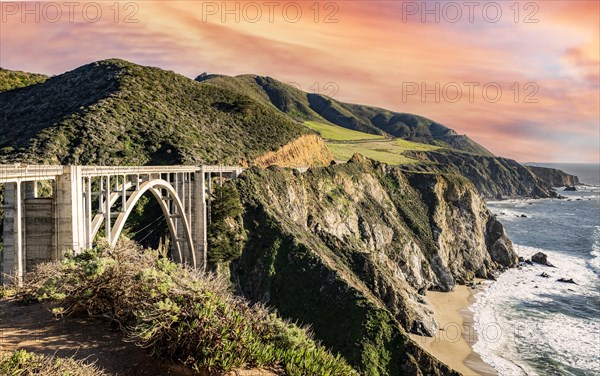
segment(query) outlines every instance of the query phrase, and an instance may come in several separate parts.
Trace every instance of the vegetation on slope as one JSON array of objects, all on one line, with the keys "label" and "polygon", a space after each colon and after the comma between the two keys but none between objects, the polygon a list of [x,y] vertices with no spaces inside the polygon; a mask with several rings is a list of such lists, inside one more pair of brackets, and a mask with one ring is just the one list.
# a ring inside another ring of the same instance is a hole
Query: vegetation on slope
[{"label": "vegetation on slope", "polygon": [[234,77],[219,75],[202,75],[196,79],[206,84],[231,88],[241,93],[254,96],[258,100],[272,105],[284,113],[299,121],[313,121],[323,123],[328,123],[349,129],[374,135],[395,137],[417,142],[421,142],[444,147],[448,147],[475,154],[491,156],[491,152],[464,135],[459,135],[451,129],[424,117],[406,113],[399,113],[375,107],[344,103],[323,95],[307,93],[269,77],[246,75]]},{"label": "vegetation on slope", "polygon": [[0,92],[2,92],[24,87],[43,82],[49,78],[45,75],[18,71],[13,71],[0,68]]},{"label": "vegetation on slope", "polygon": [[32,376],[36,375],[51,376],[102,376],[106,374],[93,365],[88,364],[69,358],[64,359],[62,358],[32,354],[24,350],[18,350],[12,353],[0,353],[0,374],[8,376]]},{"label": "vegetation on slope", "polygon": [[115,248],[99,248],[74,256],[67,257],[64,261],[41,265],[32,273],[28,274],[20,295],[25,301],[52,299],[61,302],[61,308],[56,308],[54,313],[79,314],[107,317],[118,325],[139,346],[150,349],[154,355],[180,361],[197,371],[204,370],[218,374],[237,368],[268,366],[290,375],[357,375],[341,357],[333,355],[315,341],[307,331],[281,319],[261,305],[250,306],[246,301],[231,294],[224,281],[174,263],[151,251],[144,251],[131,243],[123,243]]},{"label": "vegetation on slope", "polygon": [[400,139],[390,139],[388,140],[379,140],[363,142],[343,142],[329,143],[328,146],[337,160],[347,161],[356,153],[361,154],[371,159],[384,163],[392,165],[398,165],[418,163],[423,163],[415,158],[408,157],[403,154],[407,151],[429,151],[439,149],[435,146],[408,141]]},{"label": "vegetation on slope", "polygon": [[237,258],[241,255],[245,233],[239,224],[239,219],[243,211],[238,191],[231,185],[226,185],[220,186],[218,185],[214,187],[211,197],[212,201],[210,211],[210,223],[207,230],[208,234],[208,261],[212,263],[223,262],[227,262]]},{"label": "vegetation on slope", "polygon": [[213,85],[205,85],[169,71],[137,65],[120,60],[108,60],[86,65],[75,70],[49,79],[42,84],[0,93],[0,115],[3,119],[3,126],[0,130],[0,161],[50,162],[68,164],[107,164],[239,163],[250,164],[252,160],[268,151],[273,151],[311,131],[274,108],[241,93]]},{"label": "vegetation on slope", "polygon": [[310,128],[318,132],[325,140],[344,141],[370,140],[379,139],[384,139],[384,136],[355,131],[335,125],[323,123],[315,121],[306,121],[304,124]]}]

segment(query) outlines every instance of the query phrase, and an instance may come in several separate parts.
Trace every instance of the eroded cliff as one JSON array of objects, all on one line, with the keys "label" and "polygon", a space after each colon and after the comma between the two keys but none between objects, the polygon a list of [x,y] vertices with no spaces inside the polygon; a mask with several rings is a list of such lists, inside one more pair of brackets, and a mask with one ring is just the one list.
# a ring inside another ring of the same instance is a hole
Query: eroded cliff
[{"label": "eroded cliff", "polygon": [[450,150],[422,152],[406,151],[405,155],[419,160],[425,163],[415,164],[404,169],[451,174],[459,174],[469,179],[484,198],[489,199],[523,198],[548,198],[557,196],[556,192],[552,190],[552,186],[548,184],[529,168],[511,159],[471,154]]},{"label": "eroded cliff", "polygon": [[276,151],[268,152],[254,160],[254,164],[261,167],[267,167],[272,165],[276,165],[282,167],[298,167],[321,166],[327,165],[334,159],[324,140],[320,136],[313,134],[302,136],[281,147]]},{"label": "eroded cliff", "polygon": [[406,331],[432,335],[436,330],[436,324],[419,294],[429,289],[448,291],[457,283],[465,282],[475,276],[488,277],[501,268],[515,265],[517,259],[500,223],[491,214],[471,183],[462,177],[423,173],[409,173],[356,156],[349,163],[313,169],[303,173],[275,167],[264,170],[255,168],[245,171],[235,183],[245,209],[241,226],[247,234],[241,257],[231,264],[231,276],[239,291],[252,300],[266,302],[284,316],[312,326],[318,338],[345,357],[364,375],[447,375],[453,372],[423,351],[407,337]]},{"label": "eroded cliff", "polygon": [[526,167],[539,177],[548,187],[554,187],[571,186],[582,185],[578,177],[567,173],[559,169],[528,165]]}]

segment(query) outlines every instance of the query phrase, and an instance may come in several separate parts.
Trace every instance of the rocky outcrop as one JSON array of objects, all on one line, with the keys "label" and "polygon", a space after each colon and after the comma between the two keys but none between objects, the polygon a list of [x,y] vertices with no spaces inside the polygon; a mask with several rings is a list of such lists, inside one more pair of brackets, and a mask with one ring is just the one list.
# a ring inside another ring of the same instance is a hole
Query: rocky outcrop
[{"label": "rocky outcrop", "polygon": [[462,175],[471,181],[484,198],[489,199],[522,198],[522,197],[539,198],[557,197],[556,192],[530,169],[511,159],[478,155],[448,150],[440,150],[436,151],[420,152],[409,151],[404,153],[406,156],[420,160],[421,163],[408,166],[410,170]]},{"label": "rocky outcrop", "polygon": [[255,159],[254,163],[261,167],[267,167],[272,165],[276,165],[282,167],[298,167],[321,166],[327,165],[333,160],[333,156],[322,138],[317,135],[305,135],[283,146],[278,150],[273,152],[269,152]]},{"label": "rocky outcrop", "polygon": [[535,263],[551,267],[554,267],[554,265],[549,262],[545,253],[541,252],[538,252],[531,257],[531,261]]},{"label": "rocky outcrop", "polygon": [[265,302],[274,307],[284,316],[311,325],[319,340],[341,354],[364,375],[446,375],[454,373],[421,349],[407,337],[406,331],[428,335],[435,334],[436,324],[418,292],[427,289],[449,291],[458,283],[467,282],[475,276],[489,277],[497,270],[517,264],[517,258],[501,225],[489,211],[471,183],[460,176],[420,173],[409,173],[356,156],[349,163],[308,170],[304,173],[274,167],[264,170],[254,168],[246,171],[235,182],[245,209],[243,224],[248,236],[241,257],[231,264],[231,276],[239,291],[251,300]]},{"label": "rocky outcrop", "polygon": [[568,174],[561,170],[550,168],[534,166],[527,165],[528,170],[529,169],[544,182],[547,187],[551,187],[574,186],[581,185],[578,177],[573,175]]}]

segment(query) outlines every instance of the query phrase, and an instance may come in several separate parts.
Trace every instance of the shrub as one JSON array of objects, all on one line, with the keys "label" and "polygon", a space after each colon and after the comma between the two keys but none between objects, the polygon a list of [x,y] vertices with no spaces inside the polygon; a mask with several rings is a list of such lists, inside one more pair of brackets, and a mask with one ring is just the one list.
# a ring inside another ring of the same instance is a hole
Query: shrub
[{"label": "shrub", "polygon": [[261,305],[250,306],[245,300],[230,293],[226,281],[160,258],[156,252],[142,249],[129,241],[111,249],[100,248],[75,256],[69,256],[63,262],[40,265],[33,273],[28,274],[19,295],[24,300],[38,300],[51,299],[61,301],[64,314],[85,313],[94,316],[104,316],[117,323],[130,339],[140,346],[151,350],[154,355],[181,361],[197,371],[205,369],[212,373],[221,373],[237,368],[263,366],[279,369],[290,375],[356,375],[342,357],[333,355],[313,339],[307,330],[285,321]]},{"label": "shrub", "polygon": [[8,353],[0,354],[0,374],[10,376],[28,376],[32,375],[55,376],[101,376],[106,374],[94,365],[86,364],[81,361],[77,361],[71,358],[62,358],[38,355],[30,353],[24,350],[19,350],[12,353]]}]

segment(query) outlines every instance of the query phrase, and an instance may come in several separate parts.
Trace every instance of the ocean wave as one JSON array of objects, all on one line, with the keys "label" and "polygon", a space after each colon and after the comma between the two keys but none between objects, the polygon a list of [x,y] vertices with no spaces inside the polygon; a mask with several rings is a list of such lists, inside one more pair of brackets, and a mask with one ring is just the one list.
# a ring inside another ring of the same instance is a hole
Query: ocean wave
[{"label": "ocean wave", "polygon": [[[502,274],[496,282],[489,283],[483,292],[477,294],[475,303],[471,308],[474,313],[475,328],[478,339],[473,348],[484,360],[495,368],[501,376],[561,374],[599,374],[600,364],[597,358],[597,345],[600,338],[600,324],[596,319],[600,314],[600,294],[598,290],[598,275],[590,269],[586,260],[554,251],[516,245],[516,251],[526,258],[541,250],[557,268],[551,268],[540,265],[524,266],[519,269],[511,269]],[[557,282],[558,278],[574,278],[578,285]],[[539,275],[544,272],[550,277],[545,279]]]}]

